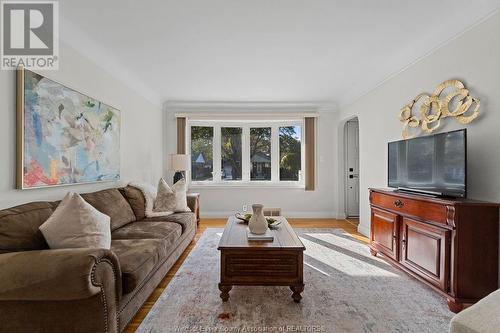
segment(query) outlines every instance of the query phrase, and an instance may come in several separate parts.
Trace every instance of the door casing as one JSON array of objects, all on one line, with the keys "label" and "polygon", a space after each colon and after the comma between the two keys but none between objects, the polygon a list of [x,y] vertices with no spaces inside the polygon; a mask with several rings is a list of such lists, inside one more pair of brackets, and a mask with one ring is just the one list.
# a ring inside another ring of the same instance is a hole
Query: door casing
[{"label": "door casing", "polygon": [[345,213],[346,217],[359,217],[359,124],[356,118],[346,122],[344,129],[345,141],[344,151],[345,150],[344,182],[345,186],[344,190],[345,200]]}]

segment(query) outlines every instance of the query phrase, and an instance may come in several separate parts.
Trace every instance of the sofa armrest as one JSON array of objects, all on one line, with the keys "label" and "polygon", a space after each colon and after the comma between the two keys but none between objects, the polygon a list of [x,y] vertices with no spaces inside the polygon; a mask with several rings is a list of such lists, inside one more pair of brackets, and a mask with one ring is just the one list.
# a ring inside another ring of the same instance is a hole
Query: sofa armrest
[{"label": "sofa armrest", "polygon": [[199,200],[200,194],[198,193],[187,193],[187,203],[192,212],[194,212],[196,216],[197,222],[198,224],[200,221],[200,204]]},{"label": "sofa armrest", "polygon": [[115,254],[111,250],[81,248],[83,249],[65,249],[17,252],[0,254],[0,301],[35,301],[39,300],[50,301],[58,301],[84,299],[104,292],[104,289],[115,289],[105,291],[115,295],[117,301],[121,296],[121,274],[119,262]]},{"label": "sofa armrest", "polygon": [[456,314],[452,319],[450,325],[449,333],[463,333],[486,332],[498,332],[498,328],[500,325],[500,318],[498,314],[500,311],[500,290],[496,290],[478,302]]}]

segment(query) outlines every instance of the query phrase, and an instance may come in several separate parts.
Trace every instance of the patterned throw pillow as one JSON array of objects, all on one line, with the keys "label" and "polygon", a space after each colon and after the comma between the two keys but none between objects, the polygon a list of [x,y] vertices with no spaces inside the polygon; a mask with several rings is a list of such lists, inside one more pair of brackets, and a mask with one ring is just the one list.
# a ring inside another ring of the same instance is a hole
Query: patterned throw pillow
[{"label": "patterned throw pillow", "polygon": [[186,183],[184,179],[182,179],[177,182],[170,188],[162,177],[158,183],[157,194],[154,205],[153,212],[189,212],[191,211],[187,205],[186,190]]},{"label": "patterned throw pillow", "polygon": [[158,183],[156,199],[155,199],[153,211],[156,212],[174,212],[176,205],[176,199],[175,194],[171,188],[168,185],[162,177]]},{"label": "patterned throw pillow", "polygon": [[51,249],[78,248],[99,248],[110,249],[111,243],[111,238],[110,217],[100,212],[95,208],[84,200],[79,194],[75,193],[69,192],[64,198],[53,213],[39,228],[48,244]]}]

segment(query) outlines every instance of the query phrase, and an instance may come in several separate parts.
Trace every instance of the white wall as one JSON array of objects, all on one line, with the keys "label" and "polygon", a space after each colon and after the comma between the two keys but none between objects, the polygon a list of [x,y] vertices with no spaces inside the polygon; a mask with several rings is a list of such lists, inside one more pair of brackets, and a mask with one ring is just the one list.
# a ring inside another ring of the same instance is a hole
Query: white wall
[{"label": "white wall", "polygon": [[[369,210],[368,187],[387,187],[387,142],[401,138],[401,124],[398,119],[399,109],[421,92],[432,92],[437,85],[446,79],[458,79],[464,82],[472,96],[480,98],[482,115],[472,123],[466,126],[468,131],[468,192],[470,198],[500,202],[500,97],[498,81],[500,77],[500,12],[471,29],[384,83],[377,88],[347,107],[341,109],[340,119],[346,119],[355,115],[359,117],[360,135],[360,181],[361,205],[359,230],[366,235],[369,231]],[[464,127],[451,119],[444,119],[444,125],[439,131],[446,131]]]},{"label": "white wall", "polygon": [[[336,126],[338,113],[332,111],[321,111],[317,121],[317,145],[316,156],[317,162],[316,177],[316,191],[307,191],[303,189],[283,188],[230,188],[226,187],[208,188],[195,187],[190,191],[201,193],[201,217],[226,217],[242,210],[242,204],[262,203],[268,207],[280,207],[284,215],[288,217],[337,217],[338,213],[336,196],[338,192],[336,179],[338,164],[336,139],[337,131]],[[165,112],[165,151],[167,155],[176,151],[176,122],[174,114]],[[167,180],[171,182],[172,174],[165,169]]]},{"label": "white wall", "polygon": [[[134,180],[156,182],[161,175],[163,157],[162,150],[162,118],[161,107],[152,104],[109,74],[104,68],[97,65],[69,46],[61,42],[60,51],[60,66],[58,71],[45,71],[46,76],[113,106],[121,110],[121,184]],[[67,191],[88,192],[119,185],[112,182],[83,185],[76,185],[45,189],[21,190],[15,190],[16,165],[15,160],[16,152],[15,127],[16,104],[15,97],[15,72],[1,70],[0,75],[0,155],[2,159],[0,165],[0,209],[26,202],[38,200],[50,200],[61,199]]]}]

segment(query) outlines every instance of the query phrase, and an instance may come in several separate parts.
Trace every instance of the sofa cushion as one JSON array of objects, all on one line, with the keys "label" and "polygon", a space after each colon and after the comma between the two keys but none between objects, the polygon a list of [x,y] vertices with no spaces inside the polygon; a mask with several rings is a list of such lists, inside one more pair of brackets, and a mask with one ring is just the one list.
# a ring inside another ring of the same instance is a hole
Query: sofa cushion
[{"label": "sofa cushion", "polygon": [[122,194],[128,201],[133,210],[137,220],[141,220],[145,218],[145,200],[144,195],[141,190],[135,187],[131,186],[127,186],[119,189]]},{"label": "sofa cushion", "polygon": [[165,247],[165,240],[161,239],[121,239],[119,240],[112,240],[111,249],[117,256],[119,261],[122,273],[122,285],[124,294],[131,292],[142,283],[149,274],[153,271],[156,266],[166,258]]},{"label": "sofa cushion", "polygon": [[188,187],[185,179],[183,178],[173,184],[172,189],[174,192],[176,196],[176,206],[174,212],[192,212],[187,202],[187,193]]},{"label": "sofa cushion", "polygon": [[117,189],[109,189],[91,193],[82,194],[83,199],[89,203],[103,214],[108,215],[111,219],[111,230],[114,230],[135,220],[135,215],[129,203],[128,202]]},{"label": "sofa cushion", "polygon": [[49,248],[42,234],[38,227],[47,220],[53,212],[53,208],[49,202],[33,202],[6,209],[0,211],[0,253],[17,251],[40,250]]},{"label": "sofa cushion", "polygon": [[182,232],[185,232],[192,225],[196,226],[197,222],[195,213],[191,212],[186,212],[182,213],[176,213],[168,216],[147,218],[141,221],[139,221],[140,223],[145,222],[162,222],[160,221],[169,222],[174,222],[182,226]]},{"label": "sofa cushion", "polygon": [[84,200],[79,194],[70,192],[64,198],[51,216],[39,228],[51,249],[80,248],[99,248],[110,249],[111,240],[110,221],[110,217],[100,212],[95,208]]},{"label": "sofa cushion", "polygon": [[133,222],[122,227],[112,232],[112,239],[164,239],[167,253],[171,253],[171,247],[182,234],[182,228],[179,224],[171,222],[146,222],[142,223],[138,222]]}]

